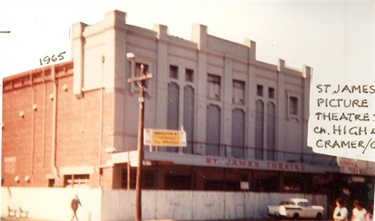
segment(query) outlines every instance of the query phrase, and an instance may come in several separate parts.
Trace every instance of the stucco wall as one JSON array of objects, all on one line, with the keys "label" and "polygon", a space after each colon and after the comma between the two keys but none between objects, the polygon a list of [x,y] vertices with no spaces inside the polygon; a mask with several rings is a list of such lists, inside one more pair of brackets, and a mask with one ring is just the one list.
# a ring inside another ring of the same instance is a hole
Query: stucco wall
[{"label": "stucco wall", "polygon": [[[327,208],[327,199],[325,195],[268,193],[240,192],[191,191],[164,191],[144,190],[142,193],[142,219],[149,219],[203,220],[239,219],[246,218],[266,218],[266,205],[271,204],[278,204],[280,200],[292,197],[303,197],[309,199],[311,203],[321,205]],[[50,220],[70,220],[72,213],[70,207],[70,201],[77,193],[81,201],[82,205],[78,210],[77,214],[80,220],[90,221],[99,220],[107,221],[108,220],[115,221],[134,220],[135,216],[135,194],[134,190],[129,191],[125,190],[119,190],[103,191],[100,189],[75,189],[53,188],[32,188],[2,187],[1,196],[1,216],[7,216],[7,205],[15,208],[22,207],[22,209],[27,210],[30,218],[34,218]]]}]

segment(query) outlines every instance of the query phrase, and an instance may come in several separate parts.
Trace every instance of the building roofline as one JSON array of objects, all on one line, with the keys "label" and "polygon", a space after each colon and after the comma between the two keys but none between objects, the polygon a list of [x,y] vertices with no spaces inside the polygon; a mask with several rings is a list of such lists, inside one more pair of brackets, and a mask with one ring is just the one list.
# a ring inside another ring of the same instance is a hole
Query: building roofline
[{"label": "building roofline", "polygon": [[59,69],[68,68],[72,68],[73,66],[73,60],[68,60],[70,61],[63,62],[42,67],[33,69],[9,76],[3,78],[3,83],[20,79],[20,78],[29,77],[33,75],[41,73],[46,70],[51,70],[51,68]]}]

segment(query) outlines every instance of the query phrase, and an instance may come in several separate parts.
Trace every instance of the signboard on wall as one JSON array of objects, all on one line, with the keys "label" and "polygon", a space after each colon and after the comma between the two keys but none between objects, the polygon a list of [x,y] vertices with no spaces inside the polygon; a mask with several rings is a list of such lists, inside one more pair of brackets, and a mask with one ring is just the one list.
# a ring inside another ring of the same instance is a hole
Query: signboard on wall
[{"label": "signboard on wall", "polygon": [[369,175],[375,175],[375,162],[366,161],[353,159],[341,157],[337,157],[337,163],[340,168],[340,172],[350,174]]},{"label": "signboard on wall", "polygon": [[370,78],[363,80],[357,79],[357,83],[344,80],[340,82],[333,83],[319,84],[315,85],[311,89],[315,96],[311,98],[310,103],[309,136],[308,144],[312,147],[314,152],[330,155],[368,161],[375,161],[375,112],[374,105],[375,85],[370,83],[366,83]]},{"label": "signboard on wall", "polygon": [[156,146],[171,146],[186,147],[186,133],[183,129],[179,130],[175,130],[155,129],[151,129],[147,128],[149,129],[144,129],[144,143],[145,145]]}]

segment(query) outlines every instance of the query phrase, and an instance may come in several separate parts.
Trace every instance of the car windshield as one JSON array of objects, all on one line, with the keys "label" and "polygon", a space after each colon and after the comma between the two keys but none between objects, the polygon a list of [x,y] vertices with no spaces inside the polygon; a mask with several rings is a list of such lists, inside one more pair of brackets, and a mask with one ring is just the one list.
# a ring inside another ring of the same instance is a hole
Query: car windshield
[{"label": "car windshield", "polygon": [[299,202],[298,204],[299,206],[308,207],[310,206],[309,202]]}]

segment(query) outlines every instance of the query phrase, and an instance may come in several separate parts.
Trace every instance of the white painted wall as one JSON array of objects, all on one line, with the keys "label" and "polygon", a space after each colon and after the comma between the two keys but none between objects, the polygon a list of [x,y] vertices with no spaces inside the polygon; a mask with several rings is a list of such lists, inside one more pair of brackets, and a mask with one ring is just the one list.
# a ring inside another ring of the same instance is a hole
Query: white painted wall
[{"label": "white painted wall", "polygon": [[[146,220],[155,219],[200,220],[240,219],[247,218],[266,218],[266,206],[269,204],[278,204],[280,200],[292,197],[304,197],[310,200],[311,203],[321,205],[327,208],[327,199],[325,195],[269,193],[197,191],[142,190],[142,218]],[[70,220],[72,213],[70,206],[71,200],[77,193],[83,205],[78,210],[78,217],[83,221],[105,221],[109,220],[114,221],[134,220],[135,216],[135,194],[134,190],[129,191],[125,190],[119,190],[103,191],[99,189],[30,188],[6,187],[2,187],[1,192],[1,216],[7,216],[7,205],[18,208],[20,206],[29,212],[29,217],[32,218],[61,221]]]},{"label": "white painted wall", "polygon": [[98,189],[78,188],[80,189],[64,188],[41,188],[1,187],[1,216],[7,216],[8,214],[7,206],[14,208],[22,207],[22,209],[28,211],[28,217],[33,218],[50,220],[59,221],[59,220],[63,221],[70,220],[72,216],[72,211],[70,207],[70,203],[77,193],[82,205],[77,211],[77,215],[80,220],[100,220],[101,210],[101,195],[102,191]]}]

